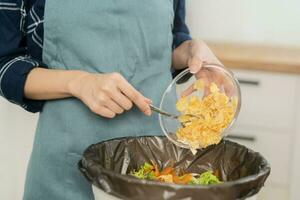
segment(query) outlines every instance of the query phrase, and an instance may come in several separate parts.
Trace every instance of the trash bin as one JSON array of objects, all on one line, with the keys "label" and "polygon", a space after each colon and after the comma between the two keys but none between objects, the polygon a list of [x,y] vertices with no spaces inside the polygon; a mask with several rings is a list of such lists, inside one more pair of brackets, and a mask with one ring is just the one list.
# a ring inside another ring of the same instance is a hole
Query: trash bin
[{"label": "trash bin", "polygon": [[[82,160],[78,164],[80,170],[83,174],[93,185],[96,200],[104,200],[97,197],[97,190],[102,190],[111,195],[120,199],[141,200],[163,200],[161,199],[174,200],[184,199],[192,200],[196,199],[209,200],[224,200],[245,199],[258,193],[263,186],[270,172],[270,167],[267,161],[258,153],[248,149],[244,146],[238,144],[224,139],[220,144],[199,150],[195,156],[187,149],[180,148],[172,143],[166,137],[148,136],[144,137],[140,137],[120,138],[102,142],[92,145],[84,152]],[[188,173],[202,173],[208,170],[218,172],[220,179],[225,183],[205,186],[171,184],[147,180],[140,180],[127,174],[145,163],[153,161],[162,168],[172,165],[176,170]]]}]

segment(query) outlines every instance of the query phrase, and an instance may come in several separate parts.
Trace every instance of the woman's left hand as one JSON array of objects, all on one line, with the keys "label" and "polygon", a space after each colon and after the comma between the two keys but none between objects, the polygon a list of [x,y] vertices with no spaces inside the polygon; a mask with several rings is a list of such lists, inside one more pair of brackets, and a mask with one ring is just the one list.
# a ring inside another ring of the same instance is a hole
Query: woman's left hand
[{"label": "woman's left hand", "polygon": [[[219,72],[219,71],[212,69],[207,68],[203,69],[204,63],[211,64],[216,64],[220,66],[224,66],[222,64],[207,45],[206,43],[200,40],[191,40],[184,43],[174,51],[173,56],[173,63],[177,61],[177,67],[180,66],[179,63],[183,66],[188,66],[189,70],[190,68],[191,73],[195,74],[195,77],[204,81],[205,86],[204,91],[205,96],[210,93],[209,86],[211,82],[215,82],[221,90],[223,90],[227,95],[231,96],[233,91],[232,85],[228,79],[224,79],[224,75]],[[192,84],[190,87],[181,94],[181,96],[187,96],[195,90]],[[177,56],[177,59],[174,57]]]},{"label": "woman's left hand", "polygon": [[200,40],[192,40],[190,41],[189,42],[189,48],[187,49],[188,53],[187,60],[187,65],[192,73],[197,74],[197,72],[199,72],[202,67],[204,63],[211,63],[215,64],[222,65],[222,64],[218,59],[207,45],[206,43]]}]

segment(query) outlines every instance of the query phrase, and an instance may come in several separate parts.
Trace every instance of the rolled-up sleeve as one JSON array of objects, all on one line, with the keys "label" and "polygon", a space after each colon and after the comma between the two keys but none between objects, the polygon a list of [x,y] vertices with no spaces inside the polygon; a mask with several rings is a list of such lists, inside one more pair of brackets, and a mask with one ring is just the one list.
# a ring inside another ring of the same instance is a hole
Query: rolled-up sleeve
[{"label": "rolled-up sleeve", "polygon": [[39,66],[42,66],[42,64],[39,60],[31,58],[27,53],[26,41],[24,37],[23,26],[25,18],[26,13],[23,0],[21,5],[19,1],[8,1],[11,3],[5,3],[1,0],[0,1],[0,95],[10,101],[21,106],[28,111],[32,112],[36,112],[41,111],[44,102],[42,101],[29,100],[24,97],[24,89],[25,83],[27,76],[32,69]]},{"label": "rolled-up sleeve", "polygon": [[190,35],[190,33],[185,21],[186,12],[185,7],[185,0],[178,0],[177,3],[177,5],[175,5],[175,16],[174,20],[173,37],[173,48],[175,48],[179,46],[185,41],[190,40],[192,39]]}]

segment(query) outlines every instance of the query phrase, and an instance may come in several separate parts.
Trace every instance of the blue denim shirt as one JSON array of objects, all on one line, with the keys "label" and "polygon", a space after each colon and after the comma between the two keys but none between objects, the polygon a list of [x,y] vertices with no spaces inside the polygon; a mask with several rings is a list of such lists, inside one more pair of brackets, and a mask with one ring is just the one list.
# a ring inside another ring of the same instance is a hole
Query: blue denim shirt
[{"label": "blue denim shirt", "polygon": [[[37,112],[41,111],[44,102],[42,101],[31,100],[24,98],[24,86],[28,73],[35,67],[47,67],[42,61],[43,38],[44,32],[43,28],[45,0],[0,0],[0,95],[12,102],[21,106],[28,111],[33,112]],[[185,0],[174,0],[174,11],[175,15],[174,19],[173,38],[173,48],[175,48],[185,41],[190,39],[189,31],[185,23]]]}]

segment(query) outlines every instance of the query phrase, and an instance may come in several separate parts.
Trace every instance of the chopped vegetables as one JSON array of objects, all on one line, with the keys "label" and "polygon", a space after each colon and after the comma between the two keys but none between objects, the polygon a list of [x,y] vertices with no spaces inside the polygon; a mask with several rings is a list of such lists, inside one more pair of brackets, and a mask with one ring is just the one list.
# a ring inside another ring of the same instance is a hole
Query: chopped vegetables
[{"label": "chopped vegetables", "polygon": [[[176,106],[178,111],[180,111],[182,115],[179,120],[184,125],[178,129],[176,133],[178,140],[184,143],[189,145],[191,149],[204,148],[208,146],[213,144],[217,144],[221,141],[222,137],[221,135],[224,129],[229,125],[233,118],[236,110],[238,101],[236,97],[229,98],[225,93],[220,92],[219,87],[214,83],[209,84],[210,94],[202,98],[195,96],[187,97],[183,97],[177,102]],[[203,80],[197,80],[194,85],[194,89],[198,90],[202,90],[204,86]]]},{"label": "chopped vegetables", "polygon": [[154,166],[148,163],[144,163],[144,165],[139,168],[140,169],[131,173],[131,174],[137,178],[142,179],[154,179],[156,177],[155,172]]},{"label": "chopped vegetables", "polygon": [[168,167],[159,172],[159,170],[156,164],[152,165],[148,163],[144,163],[139,169],[130,173],[133,176],[140,179],[154,180],[167,183],[185,184],[198,185],[204,185],[217,184],[222,182],[214,175],[212,171],[208,171],[201,174],[201,175],[192,173],[194,174],[189,173],[178,176],[175,172],[174,168],[170,167]]},{"label": "chopped vegetables", "polygon": [[212,171],[208,171],[203,173],[197,178],[193,178],[192,180],[192,184],[208,185],[213,184],[217,184],[222,182],[214,175]]}]

